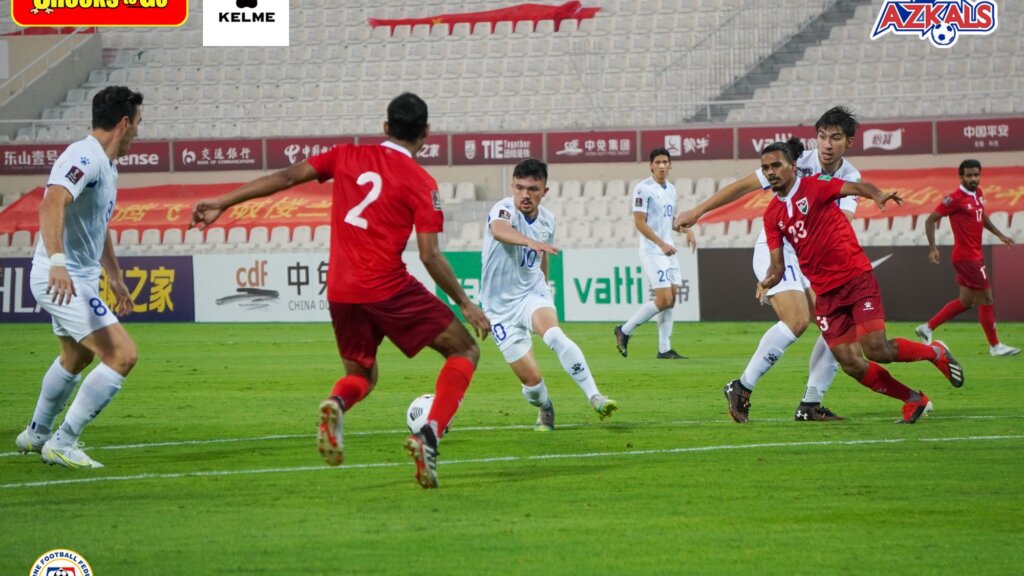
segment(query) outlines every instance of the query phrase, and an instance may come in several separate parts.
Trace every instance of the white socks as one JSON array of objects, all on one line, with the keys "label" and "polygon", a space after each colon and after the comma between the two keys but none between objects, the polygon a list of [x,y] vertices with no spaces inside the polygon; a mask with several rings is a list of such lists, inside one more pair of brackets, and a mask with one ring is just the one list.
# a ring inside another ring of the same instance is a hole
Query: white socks
[{"label": "white socks", "polygon": [[634,315],[621,327],[624,334],[629,335],[640,325],[646,322],[660,311],[653,301],[648,301],[640,307]]},{"label": "white socks", "polygon": [[101,362],[88,375],[84,380],[78,392],[67,413],[59,431],[62,442],[72,442],[76,440],[86,425],[96,418],[105,406],[110,402],[120,389],[125,377]]},{"label": "white socks", "polygon": [[597,386],[581,350],[572,340],[567,337],[559,326],[547,330],[543,337],[544,343],[555,352],[563,368],[576,382],[588,399],[599,393]]},{"label": "white socks", "polygon": [[659,353],[667,352],[672,349],[671,344],[671,338],[673,330],[673,308],[670,307],[663,310],[657,315],[657,321],[659,337]]},{"label": "white socks", "polygon": [[783,355],[788,347],[798,339],[784,322],[779,321],[774,325],[762,336],[757,349],[740,378],[742,385],[750,390],[754,389],[758,381]]},{"label": "white socks", "polygon": [[543,378],[538,385],[530,387],[526,385],[522,385],[522,393],[527,402],[536,407],[540,407],[547,403],[549,399],[548,392]]},{"label": "white socks", "polygon": [[802,402],[808,403],[821,402],[823,396],[829,389],[839,368],[839,364],[825,342],[823,337],[819,336],[812,351],[809,362],[809,370],[807,388]]},{"label": "white socks", "polygon": [[62,367],[58,356],[43,377],[40,395],[29,428],[32,431],[44,437],[50,435],[57,415],[62,411],[80,379],[80,375],[71,374]]}]

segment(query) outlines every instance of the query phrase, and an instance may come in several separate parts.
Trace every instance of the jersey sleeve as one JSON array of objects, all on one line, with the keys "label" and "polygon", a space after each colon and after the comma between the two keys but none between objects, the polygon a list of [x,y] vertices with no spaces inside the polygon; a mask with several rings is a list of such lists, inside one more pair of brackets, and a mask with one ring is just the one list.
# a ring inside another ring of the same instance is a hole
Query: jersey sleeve
[{"label": "jersey sleeve", "polygon": [[944,217],[949,215],[957,211],[958,204],[952,195],[947,195],[938,205],[935,209],[935,212]]},{"label": "jersey sleeve", "polygon": [[840,194],[842,187],[847,181],[826,175],[819,175],[814,179],[817,192],[816,196],[821,203],[837,201],[843,197]]},{"label": "jersey sleeve", "polygon": [[417,233],[443,233],[443,211],[437,184],[433,178],[424,173],[424,177],[416,182],[413,196],[417,200],[414,207],[414,223]]},{"label": "jersey sleeve", "polygon": [[767,244],[770,251],[782,247],[782,237],[781,232],[775,225],[770,209],[765,211],[763,218],[763,229],[765,233]]},{"label": "jersey sleeve", "polygon": [[647,212],[648,198],[648,193],[642,185],[637,185],[633,192],[632,201],[632,212],[640,212],[645,213]]},{"label": "jersey sleeve", "polygon": [[490,211],[488,215],[487,222],[488,227],[494,222],[498,220],[504,221],[511,224],[513,213],[513,208],[508,198],[505,198],[495,204]]},{"label": "jersey sleeve", "polygon": [[755,171],[754,175],[756,176],[759,182],[762,189],[770,189],[770,184],[763,172],[761,169]]},{"label": "jersey sleeve", "polygon": [[348,148],[348,145],[336,145],[325,152],[311,157],[307,160],[317,173],[317,178],[319,182],[324,182],[331,179],[334,174],[334,168],[338,160],[339,155],[344,154],[343,150]]},{"label": "jersey sleeve", "polygon": [[98,178],[100,171],[100,162],[108,160],[104,158],[92,158],[88,153],[88,149],[83,143],[75,143],[68,147],[56,160],[50,174],[47,185],[62,186],[70,192],[73,198],[77,199],[84,189]]}]

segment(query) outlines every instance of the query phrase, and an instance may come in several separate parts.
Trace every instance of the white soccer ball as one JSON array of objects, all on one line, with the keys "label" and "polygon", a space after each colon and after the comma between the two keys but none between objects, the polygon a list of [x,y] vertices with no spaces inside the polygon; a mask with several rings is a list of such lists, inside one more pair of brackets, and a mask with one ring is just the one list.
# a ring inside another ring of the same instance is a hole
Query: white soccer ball
[{"label": "white soccer ball", "polygon": [[951,45],[955,42],[957,34],[957,27],[952,24],[942,24],[933,27],[930,32],[931,40],[936,46],[946,47]]},{"label": "white soccer ball", "polygon": [[407,410],[407,425],[411,433],[417,433],[426,424],[428,415],[432,406],[434,398],[434,394],[426,394],[418,397],[412,401]]}]

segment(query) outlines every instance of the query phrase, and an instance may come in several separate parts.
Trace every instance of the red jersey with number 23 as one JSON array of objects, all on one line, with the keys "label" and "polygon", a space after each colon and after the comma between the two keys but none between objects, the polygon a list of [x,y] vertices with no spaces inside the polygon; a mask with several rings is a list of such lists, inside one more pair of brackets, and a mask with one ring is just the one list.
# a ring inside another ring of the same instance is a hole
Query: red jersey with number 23
[{"label": "red jersey with number 23", "polygon": [[945,197],[935,210],[940,216],[948,216],[955,240],[951,261],[983,261],[982,238],[984,226],[984,201],[981,187],[977,188],[973,194],[962,187]]},{"label": "red jersey with number 23", "polygon": [[764,213],[764,226],[769,250],[781,249],[783,237],[788,240],[796,252],[802,273],[810,280],[812,287],[817,294],[823,294],[839,287],[851,279],[873,269],[871,264],[860,246],[850,223],[835,202],[840,196],[840,190],[846,181],[825,175],[815,177],[798,178],[791,191],[784,199],[775,194]]},{"label": "red jersey with number 23", "polygon": [[402,260],[402,253],[414,227],[420,233],[439,233],[443,231],[443,215],[436,182],[412,157],[407,150],[389,142],[378,145],[338,145],[326,152],[307,159],[322,182],[333,178],[331,217],[331,242],[326,299],[333,302],[350,303],[368,303],[386,300],[413,279]]}]

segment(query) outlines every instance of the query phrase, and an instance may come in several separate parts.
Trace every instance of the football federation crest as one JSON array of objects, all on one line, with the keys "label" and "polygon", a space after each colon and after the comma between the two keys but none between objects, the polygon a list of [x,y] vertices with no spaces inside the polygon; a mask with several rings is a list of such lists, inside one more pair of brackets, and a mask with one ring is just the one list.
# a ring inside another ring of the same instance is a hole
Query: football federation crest
[{"label": "football federation crest", "polygon": [[802,198],[796,201],[796,205],[801,214],[807,215],[809,207],[807,198]]},{"label": "football federation crest", "polygon": [[960,34],[989,35],[997,29],[997,6],[993,0],[982,0],[975,2],[968,0],[886,0],[878,15],[870,37],[874,40],[890,32],[894,34],[915,35],[921,38],[928,36],[933,46],[940,48],[950,48],[955,44]]}]

